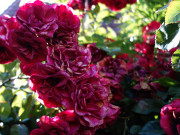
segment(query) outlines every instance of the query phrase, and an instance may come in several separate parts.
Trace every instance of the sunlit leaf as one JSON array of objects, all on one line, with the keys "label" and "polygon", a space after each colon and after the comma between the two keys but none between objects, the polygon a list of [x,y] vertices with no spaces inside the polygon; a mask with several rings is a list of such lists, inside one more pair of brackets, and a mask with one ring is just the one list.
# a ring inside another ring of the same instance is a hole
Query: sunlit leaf
[{"label": "sunlit leaf", "polygon": [[172,66],[174,70],[180,72],[180,49],[179,49],[175,51],[171,59],[172,63]]}]

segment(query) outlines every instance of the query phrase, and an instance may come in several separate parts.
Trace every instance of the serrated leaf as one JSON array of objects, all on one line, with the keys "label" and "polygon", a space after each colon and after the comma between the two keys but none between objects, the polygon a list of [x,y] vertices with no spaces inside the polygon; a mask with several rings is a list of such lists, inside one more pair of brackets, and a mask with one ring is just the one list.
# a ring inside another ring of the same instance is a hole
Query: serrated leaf
[{"label": "serrated leaf", "polygon": [[180,46],[180,37],[179,39],[180,31],[180,25],[176,24],[169,24],[165,26],[165,24],[163,23],[160,28],[156,31],[156,37],[155,46],[160,49],[164,49],[169,50],[175,47]]},{"label": "serrated leaf", "polygon": [[180,82],[177,81],[171,78],[167,77],[162,77],[164,78],[160,78],[155,81],[154,82],[158,83],[165,87],[175,86],[180,84]]},{"label": "serrated leaf", "polygon": [[180,49],[179,49],[175,51],[171,59],[173,69],[178,72],[180,72]]},{"label": "serrated leaf", "polygon": [[179,23],[180,21],[180,1],[171,1],[167,9],[165,19],[165,25],[172,23]]}]

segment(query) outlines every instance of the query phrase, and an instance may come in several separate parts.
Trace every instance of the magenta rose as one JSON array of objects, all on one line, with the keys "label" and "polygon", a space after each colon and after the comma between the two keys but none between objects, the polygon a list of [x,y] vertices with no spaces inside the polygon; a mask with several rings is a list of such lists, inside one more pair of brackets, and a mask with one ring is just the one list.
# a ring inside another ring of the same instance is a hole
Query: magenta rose
[{"label": "magenta rose", "polygon": [[[84,10],[86,8],[86,4],[85,1],[87,0],[69,0],[68,5],[69,6],[73,8],[74,9]],[[93,5],[97,5],[98,1],[97,3],[97,0],[88,0],[87,3],[87,9],[85,10],[90,10],[92,6]]]},{"label": "magenta rose", "polygon": [[172,100],[171,104],[165,105],[161,110],[161,115],[160,124],[161,126],[164,130],[167,135],[179,135],[180,133],[180,99],[177,99],[173,101]]},{"label": "magenta rose", "polygon": [[106,6],[112,10],[117,11],[118,11],[123,8],[127,5],[127,1],[125,0],[98,0],[98,2],[102,2],[101,3],[106,5]]},{"label": "magenta rose", "polygon": [[55,116],[56,117],[51,118],[47,116],[42,116],[39,122],[37,123],[38,127],[38,128],[31,131],[30,135],[52,135],[50,134],[57,135],[70,135],[76,133],[80,126],[80,124],[76,117],[76,116],[73,110],[67,110],[62,112],[61,112]]},{"label": "magenta rose", "polygon": [[77,86],[76,90],[73,95],[73,99],[75,108],[75,112],[79,119],[81,124],[86,127],[96,128],[104,123],[104,119],[106,116],[107,109],[109,101],[108,100],[108,89],[101,84],[99,79],[95,77],[91,77],[93,78],[83,79],[78,82],[77,81]]},{"label": "magenta rose", "polygon": [[53,37],[53,35],[56,29],[58,29],[58,25],[55,23],[57,19],[57,15],[54,9],[49,5],[44,4],[44,3],[39,0],[37,0],[33,3],[27,3],[18,9],[16,16],[18,22],[21,26],[22,27],[28,30],[33,33],[37,36],[48,37]]},{"label": "magenta rose", "polygon": [[45,105],[49,108],[57,107],[61,107],[63,105],[67,108],[65,109],[69,109],[73,108],[72,106],[72,102],[70,99],[71,94],[75,89],[75,85],[68,74],[57,68],[51,65],[45,64],[44,63],[43,68],[41,65],[39,69],[36,69],[40,72],[35,71],[38,73],[33,73],[30,78],[29,80],[29,84],[30,88],[38,94],[38,99],[41,103]]},{"label": "magenta rose", "polygon": [[46,60],[47,52],[47,44],[45,40],[43,38],[37,37],[31,33],[23,30],[24,29],[15,29],[13,32],[12,30],[9,37],[10,45],[10,46],[15,53],[18,57],[21,62],[26,63],[34,63],[41,62],[45,60]]},{"label": "magenta rose", "polygon": [[90,68],[91,57],[91,53],[90,53],[89,49],[85,49],[84,47],[72,48],[67,49],[67,48],[59,46],[53,46],[55,47],[50,47],[48,50],[48,57],[47,59],[49,64],[55,65],[55,66],[68,73],[72,76],[70,77],[79,77],[85,74]]}]

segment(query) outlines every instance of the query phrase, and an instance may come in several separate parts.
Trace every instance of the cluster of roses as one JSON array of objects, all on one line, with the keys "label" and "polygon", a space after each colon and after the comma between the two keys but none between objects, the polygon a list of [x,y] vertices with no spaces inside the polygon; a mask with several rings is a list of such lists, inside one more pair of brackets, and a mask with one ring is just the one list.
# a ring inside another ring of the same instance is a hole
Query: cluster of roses
[{"label": "cluster of roses", "polygon": [[[155,94],[159,91],[165,91],[168,89],[158,84],[160,83],[155,83],[154,80],[159,78],[166,77],[176,78],[176,73],[173,69],[172,71],[171,62],[171,57],[176,50],[178,48],[174,48],[169,51],[159,49],[158,48],[156,53],[154,52],[155,44],[155,31],[159,28],[161,24],[160,23],[156,21],[152,21],[151,23],[143,27],[142,33],[143,41],[142,43],[136,43],[135,46],[135,51],[138,52],[138,53],[134,59],[134,55],[133,58],[132,58],[126,55],[125,59],[127,60],[128,76],[134,82],[135,82],[130,89],[133,95],[133,98],[138,101],[139,100],[146,98],[157,98]],[[120,55],[116,57],[122,57],[122,55]]]},{"label": "cluster of roses", "polygon": [[120,108],[110,103],[112,96],[109,80],[98,74],[98,68],[92,61],[91,47],[79,46],[77,40],[80,24],[79,18],[73,14],[70,7],[63,5],[47,5],[38,0],[33,3],[27,3],[18,9],[16,17],[1,16],[0,21],[0,57],[1,55],[0,63],[3,64],[9,63],[17,58],[20,60],[20,67],[23,73],[30,76],[29,81],[29,87],[38,95],[37,100],[49,108],[63,108],[64,110],[57,114],[55,117],[51,118],[48,116],[43,116],[38,123],[38,129],[34,129],[30,134],[32,135],[57,134],[66,134],[73,135],[84,134],[89,135],[94,134],[97,129],[104,128],[107,124],[111,124],[117,117],[120,112]]},{"label": "cluster of roses", "polygon": [[126,7],[127,4],[133,4],[137,2],[137,0],[69,0],[68,5],[74,9],[85,10],[83,9],[87,8],[87,10],[91,9],[92,5],[97,5],[98,3],[99,2],[106,5],[106,6],[112,10],[117,11],[121,10],[122,8]]}]

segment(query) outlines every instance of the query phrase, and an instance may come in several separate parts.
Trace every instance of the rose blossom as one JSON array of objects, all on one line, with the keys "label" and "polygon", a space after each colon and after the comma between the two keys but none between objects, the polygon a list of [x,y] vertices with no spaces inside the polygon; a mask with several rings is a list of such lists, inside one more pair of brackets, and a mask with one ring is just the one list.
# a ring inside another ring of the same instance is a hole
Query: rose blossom
[{"label": "rose blossom", "polygon": [[56,23],[57,17],[55,10],[50,6],[45,4],[39,0],[37,0],[33,3],[27,3],[18,9],[16,16],[18,22],[21,26],[22,27],[28,30],[33,33],[37,36],[42,36],[46,38],[47,37],[53,37],[53,35],[55,31],[58,27]]},{"label": "rose blossom", "polygon": [[84,47],[72,48],[67,49],[67,48],[60,46],[53,46],[55,47],[50,47],[48,50],[48,57],[47,59],[49,64],[55,65],[55,66],[68,73],[73,77],[79,77],[87,72],[90,68],[91,54],[89,50],[90,49],[85,49]]},{"label": "rose blossom", "polygon": [[42,66],[38,67],[36,73],[32,73],[34,74],[30,76],[29,83],[30,88],[38,94],[38,99],[41,103],[45,105],[49,108],[57,107],[61,107],[63,105],[67,108],[65,109],[69,109],[73,108],[72,105],[70,98],[71,93],[75,90],[75,85],[73,81],[71,80],[69,75],[61,70],[51,65],[45,64]]},{"label": "rose blossom", "polygon": [[162,25],[160,23],[156,21],[152,21],[151,23],[143,27],[142,34],[143,32],[143,38],[144,42],[148,43],[146,44],[154,45],[155,43],[155,30],[156,30]]},{"label": "rose blossom", "polygon": [[109,8],[112,10],[117,11],[118,11],[126,6],[127,2],[126,0],[97,0],[100,2],[103,4],[104,4]]},{"label": "rose blossom", "polygon": [[[69,0],[68,5],[69,6],[73,8],[74,9],[84,10],[86,6],[86,5],[85,1],[87,0]],[[93,5],[97,5],[98,1],[97,3],[97,0],[88,0],[87,3],[87,7],[88,9],[86,10],[90,10],[92,6]]]},{"label": "rose blossom", "polygon": [[172,104],[165,105],[161,110],[161,115],[160,124],[161,126],[164,130],[167,135],[179,135],[180,133],[180,99],[175,99],[177,100],[174,100],[170,103]]},{"label": "rose blossom", "polygon": [[107,109],[108,105],[108,89],[101,84],[99,79],[95,77],[91,77],[93,78],[83,79],[78,82],[77,81],[77,86],[76,90],[73,95],[73,99],[75,106],[75,112],[77,115],[79,119],[81,124],[87,127],[90,127],[95,128],[98,126],[102,125],[106,116]]},{"label": "rose blossom", "polygon": [[8,63],[13,61],[17,58],[15,54],[14,55],[14,51],[13,53],[7,44],[6,43],[6,42],[1,39],[0,40],[0,64],[8,64]]},{"label": "rose blossom", "polygon": [[70,135],[76,133],[80,126],[80,124],[76,117],[76,116],[73,110],[65,110],[65,111],[58,113],[55,117],[51,118],[47,116],[42,116],[40,120],[37,124],[38,125],[38,129],[35,129],[31,131],[30,135],[47,135],[51,134],[56,135]]},{"label": "rose blossom", "polygon": [[18,27],[18,25],[16,21],[15,17],[11,17],[10,19],[10,17],[6,15],[2,15],[1,17],[0,15],[0,58],[1,56],[0,60],[0,64],[8,64],[10,62],[14,61],[17,57],[10,47],[9,44],[8,38],[9,34],[10,31]]},{"label": "rose blossom", "polygon": [[93,44],[85,44],[84,46],[90,50],[91,52],[92,57],[91,62],[95,64],[107,56],[108,56],[107,52],[101,49],[97,48],[95,43],[91,43]]},{"label": "rose blossom", "polygon": [[20,29],[15,29],[15,30],[10,32],[9,36],[10,46],[12,49],[16,54],[21,62],[26,63],[34,63],[41,62],[45,60],[47,55],[47,46],[46,42],[43,38],[37,37],[31,33],[19,28]]},{"label": "rose blossom", "polygon": [[115,58],[115,59],[109,56],[110,57],[107,57],[102,60],[98,63],[98,74],[103,77],[110,79],[112,83],[116,83],[115,84],[120,82],[127,73],[126,67],[126,63],[122,60]]}]

